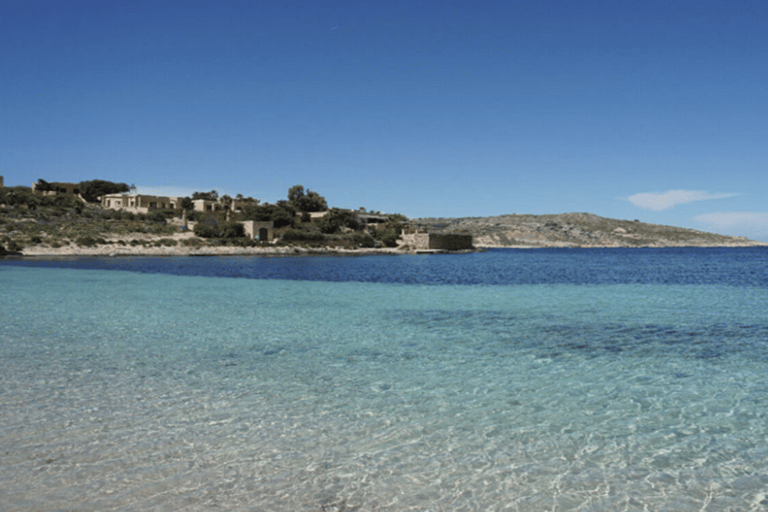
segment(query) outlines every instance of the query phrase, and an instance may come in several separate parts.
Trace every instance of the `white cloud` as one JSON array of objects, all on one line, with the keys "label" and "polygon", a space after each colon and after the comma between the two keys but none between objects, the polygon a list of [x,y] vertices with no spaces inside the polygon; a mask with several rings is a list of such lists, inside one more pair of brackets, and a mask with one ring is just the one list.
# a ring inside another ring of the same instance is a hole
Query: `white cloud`
[{"label": "white cloud", "polygon": [[638,207],[659,211],[667,209],[677,205],[695,201],[725,198],[734,196],[737,194],[727,193],[711,194],[704,191],[671,190],[663,193],[641,193],[630,196],[628,200]]}]

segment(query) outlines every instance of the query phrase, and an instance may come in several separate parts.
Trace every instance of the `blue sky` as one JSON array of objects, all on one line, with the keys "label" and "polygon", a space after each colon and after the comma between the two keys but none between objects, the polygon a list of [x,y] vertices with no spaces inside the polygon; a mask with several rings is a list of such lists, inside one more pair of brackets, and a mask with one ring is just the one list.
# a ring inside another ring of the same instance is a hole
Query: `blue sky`
[{"label": "blue sky", "polygon": [[251,196],[270,202],[285,198],[289,187],[298,183],[325,196],[330,205],[424,216],[446,217],[583,212],[768,240],[768,1],[623,1],[275,1],[10,0],[0,4],[0,171],[7,185],[29,185],[40,178],[50,181],[113,180],[135,184],[140,192],[185,196],[196,190]]}]

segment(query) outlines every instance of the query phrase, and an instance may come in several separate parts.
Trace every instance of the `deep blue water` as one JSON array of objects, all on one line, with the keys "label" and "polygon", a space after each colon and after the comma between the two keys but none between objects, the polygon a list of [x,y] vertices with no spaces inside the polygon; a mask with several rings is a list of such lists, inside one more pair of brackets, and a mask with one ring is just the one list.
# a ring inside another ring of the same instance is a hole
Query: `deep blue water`
[{"label": "deep blue water", "polygon": [[321,281],[449,285],[586,284],[642,284],[755,286],[768,287],[768,247],[748,248],[534,249],[495,249],[481,253],[430,255],[332,256],[248,257],[134,257],[102,258],[81,257],[51,260],[40,259],[7,260],[2,264],[38,267],[115,270],[188,276],[196,276]]}]

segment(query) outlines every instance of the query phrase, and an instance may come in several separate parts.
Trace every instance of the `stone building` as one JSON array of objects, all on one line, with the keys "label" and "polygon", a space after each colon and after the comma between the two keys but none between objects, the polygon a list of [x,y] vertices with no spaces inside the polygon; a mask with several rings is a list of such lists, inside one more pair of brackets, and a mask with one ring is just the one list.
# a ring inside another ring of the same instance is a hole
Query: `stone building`
[{"label": "stone building", "polygon": [[220,198],[215,201],[200,199],[192,200],[194,210],[201,212],[209,212],[214,211],[229,210],[233,212],[242,210],[243,202],[233,199],[231,201],[228,205]]},{"label": "stone building", "polygon": [[411,246],[415,251],[445,251],[468,250],[473,249],[472,240],[472,235],[456,234],[445,234],[423,233],[417,232],[402,235],[403,240],[405,245]]},{"label": "stone building", "polygon": [[177,209],[181,207],[181,197],[154,196],[137,194],[107,194],[101,197],[101,206],[106,209],[123,210],[135,213],[147,213],[153,210],[162,209]]},{"label": "stone building", "polygon": [[79,184],[77,183],[55,182],[42,182],[42,179],[41,182],[35,183],[31,186],[32,193],[41,196],[49,196],[61,194],[64,195],[70,195],[78,198],[84,201],[80,195]]},{"label": "stone building", "polygon": [[273,221],[242,221],[246,235],[251,238],[264,242],[272,242],[274,238],[274,225]]}]

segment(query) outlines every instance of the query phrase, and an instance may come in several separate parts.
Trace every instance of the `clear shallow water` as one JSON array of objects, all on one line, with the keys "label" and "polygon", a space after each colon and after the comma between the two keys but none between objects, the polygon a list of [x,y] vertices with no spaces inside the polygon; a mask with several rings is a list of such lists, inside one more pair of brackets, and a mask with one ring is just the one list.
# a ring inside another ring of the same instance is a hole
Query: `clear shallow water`
[{"label": "clear shallow water", "polygon": [[344,258],[148,258],[0,263],[0,507],[5,510],[619,510],[766,510],[768,503],[768,253],[760,249],[730,250],[572,251],[494,251],[475,255]]}]

